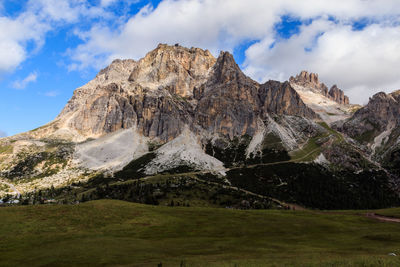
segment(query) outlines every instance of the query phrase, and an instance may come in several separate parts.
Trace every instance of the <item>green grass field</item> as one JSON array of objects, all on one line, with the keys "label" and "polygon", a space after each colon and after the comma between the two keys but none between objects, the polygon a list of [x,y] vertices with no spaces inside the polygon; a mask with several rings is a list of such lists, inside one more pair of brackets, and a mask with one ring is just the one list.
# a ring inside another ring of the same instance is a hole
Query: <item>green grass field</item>
[{"label": "green grass field", "polygon": [[[172,207],[150,206],[113,200],[99,200],[76,205],[43,205],[10,207],[0,208],[0,266],[156,266],[160,263],[164,266],[400,266],[399,258],[387,254],[393,252],[400,255],[400,224],[379,222],[372,219],[356,215],[351,211],[336,213],[304,211],[254,210],[233,210],[218,208]],[[390,213],[399,215],[400,209],[391,209]]]}]

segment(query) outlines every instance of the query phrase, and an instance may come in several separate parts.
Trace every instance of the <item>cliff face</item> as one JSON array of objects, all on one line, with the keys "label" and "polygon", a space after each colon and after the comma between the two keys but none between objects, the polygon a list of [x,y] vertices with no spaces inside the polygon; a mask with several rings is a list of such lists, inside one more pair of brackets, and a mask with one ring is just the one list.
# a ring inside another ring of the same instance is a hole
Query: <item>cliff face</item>
[{"label": "cliff face", "polygon": [[263,113],[271,113],[285,115],[295,115],[307,118],[315,119],[319,117],[313,110],[306,106],[299,95],[292,87],[289,82],[282,83],[275,81],[269,81],[260,86],[259,95],[262,106]]},{"label": "cliff face", "polygon": [[301,116],[312,119],[319,117],[304,104],[299,96],[288,82],[284,83],[273,81],[261,85],[244,75],[229,52],[222,52],[217,60],[207,51],[196,48],[187,49],[178,45],[171,46],[161,44],[139,61],[127,60],[117,60],[100,72],[94,80],[75,91],[73,96],[56,120],[36,133],[37,136],[43,135],[80,140],[90,137],[98,137],[122,129],[134,127],[145,136],[164,142],[170,141],[179,135],[186,124],[192,131],[223,135],[231,138],[246,134],[252,136],[257,128],[257,118],[266,118],[267,114],[290,115]]},{"label": "cliff face", "polygon": [[131,74],[130,73],[129,81],[137,83],[144,87],[154,90],[161,88],[168,90],[171,94],[175,94],[184,97],[188,97],[192,96],[194,88],[199,86],[206,81],[211,67],[215,64],[216,60],[208,50],[204,50],[197,48],[185,48],[178,45],[170,46],[161,43],[156,49],[150,52],[135,65]]},{"label": "cliff face", "polygon": [[209,72],[216,60],[209,52],[196,48],[189,49],[178,46],[169,46],[160,44],[156,49],[150,52],[142,59],[137,62],[130,60],[116,60],[108,67],[101,71],[93,81],[75,91],[73,96],[64,109],[51,126],[51,130],[41,131],[47,135],[52,132],[53,136],[68,137],[74,140],[81,140],[91,137],[95,138],[120,129],[136,126],[143,135],[167,141],[177,136],[185,124],[191,124],[193,110],[192,97],[194,88],[205,82]]},{"label": "cliff face", "polygon": [[255,82],[243,74],[230,54],[226,52],[220,54],[209,78],[207,82],[198,89],[195,94],[198,101],[195,113],[196,122],[204,129],[215,134],[219,132],[232,138],[239,135],[248,134],[252,135],[255,131],[256,115],[255,113],[259,105],[257,95],[259,85]]}]

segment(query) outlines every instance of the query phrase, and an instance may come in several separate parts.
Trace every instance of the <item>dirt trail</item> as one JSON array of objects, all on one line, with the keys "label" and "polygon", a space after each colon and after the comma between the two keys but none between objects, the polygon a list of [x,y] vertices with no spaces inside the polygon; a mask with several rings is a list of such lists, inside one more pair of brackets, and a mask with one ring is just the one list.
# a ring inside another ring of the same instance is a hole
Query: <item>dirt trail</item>
[{"label": "dirt trail", "polygon": [[388,222],[393,222],[400,223],[400,218],[389,217],[387,216],[381,215],[374,213],[366,213],[365,215],[366,217],[374,219],[379,221]]},{"label": "dirt trail", "polygon": [[227,171],[232,170],[244,168],[253,168],[259,166],[269,166],[295,162],[296,163],[300,162],[304,159],[306,158],[313,153],[315,153],[320,148],[316,148],[300,158],[283,161],[267,163],[251,164],[253,165],[240,166],[236,167],[226,168]]}]

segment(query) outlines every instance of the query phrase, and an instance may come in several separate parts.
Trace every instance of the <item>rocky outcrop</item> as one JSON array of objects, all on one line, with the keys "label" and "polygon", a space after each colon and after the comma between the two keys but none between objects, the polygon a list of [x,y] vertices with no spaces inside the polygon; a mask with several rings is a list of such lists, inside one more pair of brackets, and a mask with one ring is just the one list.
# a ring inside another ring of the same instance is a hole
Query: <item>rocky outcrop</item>
[{"label": "rocky outcrop", "polygon": [[135,82],[145,87],[155,90],[163,87],[171,93],[184,97],[192,96],[194,88],[199,86],[206,81],[210,70],[216,61],[212,54],[207,50],[203,50],[199,48],[187,48],[177,45],[173,46],[169,46],[165,44],[160,44],[157,48],[150,52],[137,63],[129,77],[129,81]]},{"label": "rocky outcrop", "polygon": [[349,104],[349,99],[346,95],[345,96],[343,91],[336,86],[338,85],[333,85],[329,91],[329,97],[336,102],[340,104],[347,105]]},{"label": "rocky outcrop", "polygon": [[313,73],[309,73],[306,71],[301,71],[298,75],[294,77],[290,77],[289,82],[293,83],[309,89],[319,93],[324,96],[342,105],[349,105],[349,98],[345,95],[343,91],[336,86],[338,85],[333,85],[328,91],[328,87],[323,83],[319,82],[318,74]]},{"label": "rocky outcrop", "polygon": [[393,179],[394,182],[399,186],[400,168],[399,164],[400,160],[399,154],[400,148],[400,90],[389,94],[380,92],[371,97],[367,105],[356,111],[350,119],[341,124],[336,125],[338,130],[343,132],[354,140],[357,147],[361,148],[364,152],[368,154],[371,159],[379,163],[381,167],[385,168]]},{"label": "rocky outcrop", "polygon": [[259,95],[261,103],[261,109],[263,112],[263,114],[271,113],[285,115],[294,115],[301,116],[307,118],[314,119],[319,118],[317,114],[304,104],[298,93],[292,88],[289,82],[282,83],[275,81],[269,81],[260,86]]},{"label": "rocky outcrop", "polygon": [[294,77],[290,77],[289,81],[292,83],[315,90],[325,96],[328,96],[328,89],[326,85],[322,83],[319,82],[318,74],[314,73],[309,73],[306,71],[301,71],[300,74],[299,74]]}]

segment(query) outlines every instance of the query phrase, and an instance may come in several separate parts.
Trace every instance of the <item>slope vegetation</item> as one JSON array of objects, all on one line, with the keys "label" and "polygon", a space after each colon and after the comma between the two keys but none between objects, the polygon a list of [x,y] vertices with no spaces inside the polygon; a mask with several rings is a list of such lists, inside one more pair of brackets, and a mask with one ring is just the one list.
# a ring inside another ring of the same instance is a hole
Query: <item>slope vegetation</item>
[{"label": "slope vegetation", "polygon": [[344,213],[332,213],[305,211],[246,211],[225,209],[174,207],[156,207],[117,201],[95,201],[73,206],[64,205],[11,207],[0,209],[0,236],[0,266],[7,266],[136,266],[179,266],[340,266],[400,266],[399,258],[387,255],[399,252],[400,236],[400,223],[384,223],[352,212]]}]

